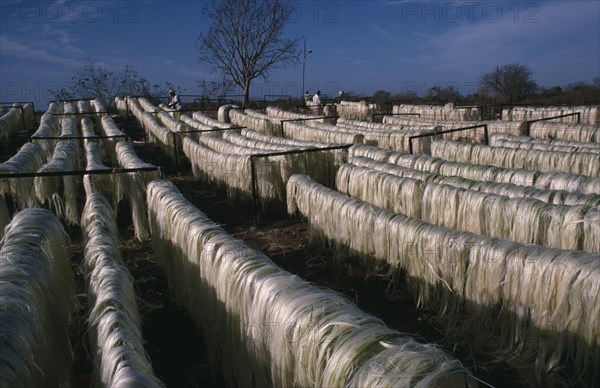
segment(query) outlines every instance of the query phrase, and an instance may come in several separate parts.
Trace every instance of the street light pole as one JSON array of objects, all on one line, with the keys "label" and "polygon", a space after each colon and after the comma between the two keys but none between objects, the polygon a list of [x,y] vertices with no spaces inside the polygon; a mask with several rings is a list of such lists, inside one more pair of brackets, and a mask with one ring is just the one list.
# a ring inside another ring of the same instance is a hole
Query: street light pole
[{"label": "street light pole", "polygon": [[305,84],[305,66],[306,58],[308,54],[312,53],[312,50],[306,51],[306,37],[304,40],[303,59],[302,79],[302,86],[301,95],[304,95],[305,89],[304,90]]}]

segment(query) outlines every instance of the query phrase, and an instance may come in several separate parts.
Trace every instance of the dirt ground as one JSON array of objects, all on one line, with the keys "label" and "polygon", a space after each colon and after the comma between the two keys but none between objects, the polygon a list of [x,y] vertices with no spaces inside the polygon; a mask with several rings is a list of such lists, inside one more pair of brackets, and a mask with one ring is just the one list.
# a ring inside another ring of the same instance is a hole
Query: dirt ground
[{"label": "dirt ground", "polygon": [[[402,278],[391,291],[390,283],[384,275],[387,269],[379,268],[376,275],[366,276],[369,272],[356,259],[341,255],[320,243],[310,242],[310,228],[302,220],[288,216],[283,205],[270,206],[259,211],[259,227],[255,228],[251,204],[229,201],[224,192],[196,180],[185,162],[176,167],[156,146],[144,142],[143,132],[133,120],[125,121],[116,119],[118,126],[134,140],[137,155],[145,161],[161,167],[163,178],[172,180],[186,197],[213,220],[222,224],[225,230],[251,247],[263,252],[282,267],[312,283],[338,291],[346,296],[364,310],[380,318],[389,326],[429,343],[436,343],[462,362],[482,382],[481,386],[518,387],[516,372],[504,365],[488,364],[485,355],[475,354],[461,343],[446,339],[443,333],[443,323],[437,320],[435,310],[425,307],[418,309]],[[174,304],[171,300],[165,275],[152,251],[150,244],[138,242],[135,238],[128,205],[122,205],[118,214],[122,256],[128,269],[135,279],[147,353],[151,358],[155,373],[168,387],[223,387],[222,370],[211,368],[202,337],[185,311]],[[83,276],[80,266],[82,260],[81,231],[77,228],[69,228],[71,240],[70,251],[78,289],[79,310],[72,327],[72,343],[74,354],[71,383],[73,387],[89,387],[93,382],[92,353],[86,333],[87,302]],[[3,148],[2,161],[14,154],[30,134],[24,133]]]}]

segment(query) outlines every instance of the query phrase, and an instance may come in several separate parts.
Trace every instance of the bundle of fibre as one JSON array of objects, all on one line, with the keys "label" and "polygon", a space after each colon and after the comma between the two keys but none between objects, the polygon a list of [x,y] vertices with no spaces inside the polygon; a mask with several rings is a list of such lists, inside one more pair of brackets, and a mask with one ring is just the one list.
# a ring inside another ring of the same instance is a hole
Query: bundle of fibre
[{"label": "bundle of fibre", "polygon": [[[43,115],[40,120],[40,124],[37,130],[32,136],[33,138],[38,137],[58,137],[61,131],[61,123],[58,114],[62,113],[62,108],[57,102],[51,102],[48,109]],[[32,139],[32,142],[41,145],[47,157],[51,155],[54,149],[57,140],[53,139]]]},{"label": "bundle of fibre", "polygon": [[90,102],[90,100],[79,100],[76,102],[77,106],[77,113],[82,114],[88,114],[92,112],[92,108]]},{"label": "bundle of fibre", "polygon": [[476,121],[481,119],[480,112],[476,107],[468,108],[456,108],[453,103],[449,103],[443,106],[435,105],[412,105],[408,104],[394,105],[392,109],[392,114],[420,113],[420,117],[438,120],[451,121]]},{"label": "bundle of fibre", "polygon": [[266,114],[250,109],[244,109],[244,113],[248,116],[268,121],[270,124],[264,124],[268,127],[270,125],[272,132],[267,132],[277,136],[282,133],[282,125],[281,120],[274,119]]},{"label": "bundle of fibre", "polygon": [[340,294],[318,288],[280,268],[267,257],[231,237],[184,198],[171,182],[155,181],[148,188],[149,213],[152,223],[153,246],[157,256],[161,257],[177,302],[186,307],[195,321],[207,335],[209,353],[215,362],[222,361],[223,369],[231,372],[226,377],[231,386],[351,386],[365,383],[396,384],[410,386],[476,386],[473,378],[461,365],[433,345],[422,344],[387,327],[378,319],[360,310]]},{"label": "bundle of fibre", "polygon": [[336,189],[355,198],[409,217],[421,219],[427,223],[461,231],[520,242],[567,250],[585,250],[589,252],[600,252],[600,242],[597,236],[598,228],[592,224],[600,224],[600,207],[585,206],[551,205],[534,199],[514,198],[436,183],[427,183],[417,179],[397,176],[363,167],[346,164],[339,169],[336,181]]},{"label": "bundle of fibre", "polygon": [[79,221],[78,199],[81,183],[81,177],[77,175],[60,175],[61,172],[79,171],[83,168],[79,155],[79,147],[77,142],[73,140],[60,140],[57,144],[55,150],[51,159],[40,168],[38,172],[46,173],[57,173],[56,175],[46,176],[38,176],[34,178],[34,185],[37,198],[41,203],[50,207],[58,217],[73,225],[77,225]]},{"label": "bundle of fibre", "polygon": [[567,123],[563,123],[547,121],[533,122],[530,127],[529,136],[542,139],[555,139],[580,142],[589,142],[600,143],[600,124],[589,124]]},{"label": "bundle of fibre", "polygon": [[[305,125],[323,130],[335,132],[350,133],[358,133],[362,135],[364,139],[364,143],[382,148],[392,149],[398,151],[410,151],[409,138],[412,136],[425,134],[431,132],[426,130],[405,130],[401,131],[393,130],[385,130],[358,128],[350,129],[343,126],[339,126],[326,123],[322,123],[314,121],[307,121]],[[413,139],[413,152],[418,153],[430,153],[430,149],[431,137]],[[290,124],[302,125],[295,123],[285,123],[285,128]]]},{"label": "bundle of fibre", "polygon": [[[202,180],[216,185],[227,190],[227,195],[232,198],[250,199],[252,194],[251,168],[250,155],[244,155],[218,152],[199,144],[190,137],[185,135],[182,140],[183,152],[190,161],[194,175]],[[280,164],[269,158],[258,158],[254,161],[255,165],[257,194],[263,203],[267,200],[281,200],[285,198],[285,189],[282,184],[280,169]]]},{"label": "bundle of fibre", "polygon": [[[324,152],[298,152],[300,153],[282,156],[281,166],[282,179],[285,183],[290,175],[296,173],[303,173],[310,176],[315,180],[329,187],[333,187],[335,181],[333,177],[338,166],[334,165],[334,160],[331,155],[328,155]],[[263,153],[284,151],[298,151],[312,149],[317,147],[311,146],[293,146],[280,143],[275,143],[267,142],[250,138],[233,131],[226,131],[222,133],[223,139],[233,144],[260,150]]]},{"label": "bundle of fibre", "polygon": [[69,115],[73,115],[77,113],[77,103],[74,101],[64,101],[63,104],[63,113]]},{"label": "bundle of fibre", "polygon": [[225,123],[215,119],[202,112],[197,111],[192,113],[192,118],[195,120],[200,122],[213,128],[229,128],[235,125],[229,123]]},{"label": "bundle of fibre", "polygon": [[596,153],[600,153],[600,144],[589,142],[580,142],[564,140],[550,139],[542,139],[525,136],[516,136],[504,133],[499,133],[491,135],[490,139],[490,146],[504,146],[511,145],[511,148],[517,148],[522,146],[522,145],[535,147],[540,146],[558,147],[559,146],[566,147],[584,152]]},{"label": "bundle of fibre", "polygon": [[230,104],[225,104],[227,105],[223,105],[218,108],[217,117],[218,121],[226,123],[230,123],[232,122],[230,118],[230,112],[234,110],[240,110],[239,106]]},{"label": "bundle of fibre", "polygon": [[240,126],[246,127],[267,134],[272,135],[276,135],[281,134],[281,128],[274,125],[268,118],[264,118],[251,116],[239,110],[229,110],[229,116],[231,123]]},{"label": "bundle of fibre", "polygon": [[347,144],[356,143],[364,143],[364,136],[358,132],[326,130],[309,126],[295,122],[285,122],[283,126],[284,136],[290,138],[297,140],[310,141],[327,142]]},{"label": "bundle of fibre", "polygon": [[[497,147],[501,147],[515,149],[540,150],[544,151],[573,152],[583,152],[596,154],[600,154],[600,147],[592,148],[594,147],[582,147],[556,144],[542,143],[535,141],[515,141],[504,138],[495,138],[493,136],[489,146]],[[592,143],[575,143],[578,144],[594,144]]]},{"label": "bundle of fibre", "polygon": [[240,130],[241,135],[257,140],[269,143],[273,143],[291,146],[295,147],[316,148],[321,148],[342,145],[339,143],[323,142],[298,140],[271,135],[255,130],[248,128],[244,128]]},{"label": "bundle of fibre", "polygon": [[[136,238],[142,242],[149,240],[150,236],[145,203],[146,189],[150,182],[160,177],[160,173],[157,169],[156,171],[146,171],[132,172],[125,174],[121,174],[122,185],[126,191],[126,195],[129,199]],[[117,143],[115,149],[119,166],[126,169],[131,169],[153,167],[153,165],[145,162],[138,157],[130,143],[123,141]]]},{"label": "bundle of fibre", "polygon": [[349,163],[398,176],[417,179],[427,183],[433,183],[449,185],[460,188],[501,195],[511,198],[530,198],[539,200],[546,203],[558,205],[562,204],[567,205],[579,205],[600,206],[600,194],[584,194],[577,192],[570,192],[563,190],[542,189],[534,187],[517,185],[510,183],[502,183],[472,180],[456,176],[446,176],[430,172],[416,170],[411,168],[403,167],[398,165],[379,161],[369,158],[356,156],[349,159]]},{"label": "bundle of fibre", "polygon": [[101,115],[107,114],[106,111],[107,113],[106,109],[101,101],[97,98],[90,101],[90,102],[93,112],[94,112]]},{"label": "bundle of fibre", "polygon": [[280,108],[273,106],[266,106],[266,113],[268,117],[281,120],[296,119],[315,119],[309,121],[319,121],[324,123],[327,122],[326,119],[323,119],[322,116],[297,113],[289,111],[284,110]]},{"label": "bundle of fibre", "polygon": [[[103,165],[102,160],[109,158],[109,154],[103,147],[105,139],[100,140],[95,130],[94,121],[88,116],[86,116],[81,119],[81,130],[84,137],[83,143],[87,153],[86,156],[88,158],[86,170],[103,169],[107,169],[109,168]],[[108,177],[104,175],[99,175],[94,177],[94,179],[103,180],[101,181],[107,182]],[[87,148],[90,143],[95,145],[91,148]],[[89,154],[93,152],[93,156]],[[103,187],[107,187],[105,184]]]},{"label": "bundle of fibre", "polygon": [[99,124],[100,133],[104,136],[111,136],[103,142],[103,148],[112,161],[116,164],[116,155],[114,150],[116,143],[124,140],[123,136],[125,135],[118,127],[114,121],[113,118],[108,115],[102,115],[100,119],[100,126]]},{"label": "bundle of fibre", "polygon": [[150,113],[157,113],[161,111],[161,109],[149,101],[147,98],[143,97],[138,97],[137,100],[143,110]]},{"label": "bundle of fibre", "polygon": [[0,108],[0,140],[6,141],[5,137],[17,131],[33,128],[35,124],[35,114],[32,103],[24,103],[26,104],[15,103],[9,108]]},{"label": "bundle of fibre", "polygon": [[0,117],[0,142],[5,145],[12,134],[23,129],[23,125],[22,112],[20,107],[12,107],[9,111]]},{"label": "bundle of fibre", "polygon": [[143,123],[141,117],[145,111],[144,110],[139,103],[137,98],[132,98],[128,97],[127,99],[126,97],[127,107],[131,115],[133,115],[141,126],[143,126]]},{"label": "bundle of fibre", "polygon": [[124,118],[127,117],[128,111],[127,102],[126,98],[124,98],[116,96],[114,100],[116,108],[118,112],[119,116]]},{"label": "bundle of fibre", "polygon": [[[98,386],[116,387],[129,386],[160,387],[164,386],[154,375],[151,363],[144,350],[141,323],[132,277],[122,263],[118,243],[118,233],[114,211],[104,196],[95,192],[88,192],[85,206],[81,217],[82,234],[84,242],[84,274],[88,282],[88,301],[90,308],[88,330],[91,348],[95,349],[94,356],[94,373]],[[88,182],[86,187],[91,188],[92,184]]]},{"label": "bundle of fibre", "polygon": [[[341,144],[336,143],[322,142],[306,141],[284,138],[277,136],[272,136],[261,132],[246,128],[241,130],[241,134],[249,138],[266,142],[279,144],[303,148],[324,148],[338,146]],[[328,177],[333,177],[340,166],[347,162],[347,150],[343,149],[335,149],[333,150],[321,151],[313,153],[322,169],[324,174]],[[326,181],[331,181],[334,179],[329,179]]]},{"label": "bundle of fibre", "polygon": [[63,116],[61,123],[61,132],[60,137],[75,137],[79,136],[79,132],[77,123],[79,123],[75,115],[71,116]]},{"label": "bundle of fibre", "polygon": [[227,141],[233,144],[258,150],[264,150],[264,152],[271,151],[290,151],[303,149],[314,148],[315,147],[306,147],[294,146],[281,143],[275,143],[251,138],[236,132],[232,130],[228,130],[220,133],[223,140]]},{"label": "bundle of fibre", "polygon": [[44,209],[32,208],[17,213],[7,227],[1,243],[0,256],[0,283],[2,287],[0,294],[0,326],[2,330],[0,345],[0,373],[3,387],[36,387],[49,386],[56,387],[69,386],[69,370],[72,358],[68,334],[69,324],[75,308],[75,289],[66,246],[68,242],[68,237],[61,224],[52,213]]},{"label": "bundle of fibre", "polygon": [[[304,165],[304,156],[297,154],[270,156],[266,158],[259,158],[255,159],[255,166],[258,159],[268,159],[268,162],[278,167],[279,171],[279,176],[272,176],[273,181],[272,184],[278,193],[277,198],[283,201],[285,188],[285,183],[291,174],[307,171],[316,171],[320,168],[315,161],[310,165]],[[258,148],[252,148],[238,145],[216,136],[209,134],[203,134],[197,138],[199,144],[219,153],[237,155],[251,155],[268,153],[266,150]],[[271,150],[272,152],[279,151],[289,151],[291,148],[281,145],[275,145],[275,149]]]},{"label": "bundle of fibre", "polygon": [[[34,173],[38,171],[47,160],[45,152],[40,145],[28,142],[23,145],[16,154],[6,161],[0,164],[0,172],[5,174]],[[34,193],[34,177],[23,177],[21,178],[10,178],[0,180],[0,194],[5,196],[10,195],[17,207],[22,209],[37,206],[38,202]]]},{"label": "bundle of fibre", "polygon": [[368,121],[372,121],[373,113],[379,110],[376,104],[370,104],[365,101],[354,102],[350,101],[340,101],[336,106],[337,113],[340,118],[349,119]]},{"label": "bundle of fibre", "polygon": [[83,141],[84,146],[91,142],[98,144],[98,136],[95,131],[94,123],[89,116],[86,116],[81,119],[81,135],[86,138]]},{"label": "bundle of fibre", "polygon": [[[436,303],[440,305],[440,314],[447,314],[450,326],[463,322],[488,329],[482,331],[482,343],[487,343],[495,352],[509,354],[517,366],[534,368],[539,381],[563,366],[573,364],[578,376],[595,382],[600,375],[596,367],[600,358],[600,284],[597,280],[600,275],[600,261],[597,254],[553,249],[454,231],[400,215],[351,198],[317,184],[307,177],[296,175],[290,178],[287,188],[289,214],[298,212],[308,219],[313,229],[338,246],[356,253],[371,267],[373,259],[387,261],[393,270],[404,272],[416,294],[419,304]],[[464,308],[472,312],[466,317],[457,317],[457,313],[466,300]],[[500,339],[494,339],[492,333],[500,333]]]},{"label": "bundle of fibre", "polygon": [[474,180],[509,183],[546,189],[561,190],[572,192],[580,192],[584,194],[600,194],[600,178],[573,174],[545,173],[537,171],[520,169],[510,169],[469,163],[451,162],[438,158],[425,155],[413,155],[391,151],[385,153],[387,159],[381,159],[376,156],[381,154],[376,147],[364,145],[355,145],[350,148],[349,153],[351,157],[369,154],[371,158],[399,165],[405,167],[432,172],[448,176],[458,176]]},{"label": "bundle of fibre", "polygon": [[388,115],[383,117],[383,123],[399,126],[430,126],[441,127],[444,129],[454,129],[469,126],[487,124],[489,134],[496,133],[508,133],[519,136],[527,134],[527,124],[523,121],[509,121],[503,120],[481,121],[465,123],[466,122],[455,122],[407,116],[392,116]]},{"label": "bundle of fibre", "polygon": [[26,129],[29,129],[34,127],[36,122],[35,115],[34,107],[32,103],[26,103],[22,105],[22,113],[24,116],[25,125]]},{"label": "bundle of fibre", "polygon": [[181,114],[179,118],[180,121],[189,127],[193,130],[204,131],[213,129],[217,128],[203,123],[199,121],[195,120],[189,116],[185,114]]},{"label": "bundle of fibre", "polygon": [[[478,122],[466,123],[462,121],[447,121],[431,120],[419,118],[406,118],[396,119],[397,116],[385,116],[383,121],[385,124],[402,125],[408,128],[424,129],[428,129],[433,126],[435,131],[457,129],[466,127],[470,127],[474,125],[483,125],[483,122]],[[445,139],[462,140],[473,142],[483,143],[485,139],[483,128],[475,128],[469,130],[447,133],[437,135]],[[390,117],[393,119],[388,119]]]},{"label": "bundle of fibre", "polygon": [[[89,178],[98,190],[113,200],[113,205],[116,207],[123,197],[123,191],[122,174],[97,174],[89,175]],[[100,155],[100,148],[98,143],[94,142],[89,142],[85,145],[86,155],[86,170],[91,171],[112,170],[112,168],[105,165],[102,161]]]},{"label": "bundle of fibre", "polygon": [[397,124],[381,123],[356,120],[345,118],[339,118],[336,124],[338,127],[342,127],[352,129],[384,130],[386,131],[393,130],[391,131],[414,130],[425,130],[432,131],[436,129],[439,125],[429,124],[421,124],[415,125],[401,124]]},{"label": "bundle of fibre", "polygon": [[434,141],[432,145],[432,156],[455,162],[464,162],[508,168],[535,170],[546,172],[561,172],[596,177],[600,176],[600,155],[586,152],[568,152],[533,150],[512,149],[504,147],[496,147],[443,140],[445,141]]},{"label": "bundle of fibre", "polygon": [[147,112],[143,112],[139,118],[142,122],[143,126],[147,132],[149,140],[158,145],[163,152],[173,160],[175,160],[174,134],[161,124],[155,116]]},{"label": "bundle of fibre", "polygon": [[181,132],[191,130],[187,125],[176,119],[167,112],[162,111],[157,114],[157,117],[162,124],[169,130],[175,132]]},{"label": "bundle of fibre", "polygon": [[[557,116],[579,112],[581,113],[581,122],[588,124],[600,124],[600,106],[596,105],[592,105],[590,106],[575,106],[567,107],[563,106],[545,107],[539,107],[523,106],[503,109],[502,116],[508,120],[531,120]],[[575,122],[578,117],[574,115],[557,119],[553,119],[559,122]]]}]

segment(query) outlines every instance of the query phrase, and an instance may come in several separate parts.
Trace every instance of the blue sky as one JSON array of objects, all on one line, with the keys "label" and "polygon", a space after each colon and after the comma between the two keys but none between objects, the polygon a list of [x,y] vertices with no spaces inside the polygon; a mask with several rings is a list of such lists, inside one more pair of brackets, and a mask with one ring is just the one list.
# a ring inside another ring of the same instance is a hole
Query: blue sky
[{"label": "blue sky", "polygon": [[[411,91],[421,94],[434,86],[454,86],[464,94],[475,92],[480,75],[509,63],[525,64],[534,71],[533,78],[541,86],[561,86],[580,81],[591,83],[593,78],[600,76],[600,2],[595,0],[529,1],[327,1],[292,0],[294,12],[284,35],[291,37],[305,37],[310,54],[306,57],[305,88],[312,92],[317,88],[331,96],[341,90],[370,95],[380,88],[395,93]],[[32,101],[43,106],[54,97],[46,89],[67,86],[73,73],[87,57],[92,57],[107,68],[117,70],[129,63],[153,83],[171,82],[181,88],[180,94],[200,94],[198,80],[219,81],[221,76],[199,60],[195,44],[199,34],[207,30],[210,22],[203,11],[208,3],[201,1],[118,0],[96,1],[25,1],[3,0],[0,4],[0,100],[5,101]],[[252,89],[254,97],[269,94],[300,94],[302,86],[302,63],[271,72],[267,81],[255,80]]]}]

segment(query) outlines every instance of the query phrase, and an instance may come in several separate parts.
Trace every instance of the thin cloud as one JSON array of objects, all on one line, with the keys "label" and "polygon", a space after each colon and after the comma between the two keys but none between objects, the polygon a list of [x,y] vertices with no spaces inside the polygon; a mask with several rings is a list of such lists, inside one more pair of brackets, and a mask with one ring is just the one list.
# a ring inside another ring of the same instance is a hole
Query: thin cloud
[{"label": "thin cloud", "polygon": [[37,48],[21,42],[6,36],[0,36],[0,45],[2,48],[2,55],[8,55],[27,60],[31,60],[54,63],[64,65],[73,65],[73,60],[64,57],[48,51],[42,48]]},{"label": "thin cloud", "polygon": [[[427,51],[421,54],[423,61],[432,61],[434,69],[473,71],[478,68],[493,66],[499,64],[518,62],[539,61],[555,50],[568,51],[568,47],[576,47],[577,43],[586,32],[581,30],[581,25],[599,25],[591,19],[598,16],[598,4],[590,2],[573,2],[566,8],[562,3],[552,3],[541,6],[536,12],[535,23],[527,23],[522,20],[515,21],[513,17],[506,17],[496,22],[482,22],[470,24],[462,24],[449,29],[438,35],[434,35],[415,33],[415,38],[423,40],[423,45]],[[548,46],[548,41],[552,42],[552,46]],[[599,31],[596,31],[596,42]]]}]

